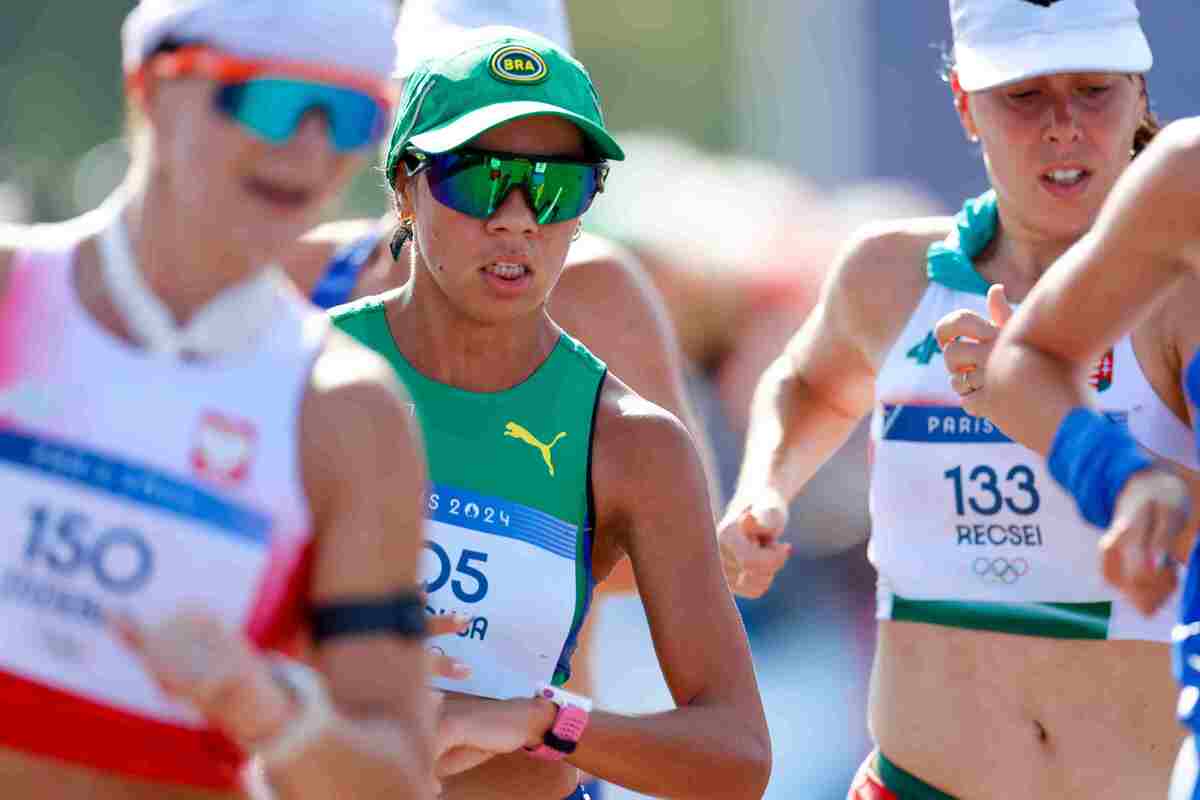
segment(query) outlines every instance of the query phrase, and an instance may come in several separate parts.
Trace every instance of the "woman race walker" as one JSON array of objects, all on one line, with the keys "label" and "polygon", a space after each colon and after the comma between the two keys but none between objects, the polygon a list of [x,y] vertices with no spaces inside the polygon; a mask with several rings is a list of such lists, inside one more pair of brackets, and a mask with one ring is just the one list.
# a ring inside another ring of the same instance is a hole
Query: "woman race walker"
[{"label": "woman race walker", "polygon": [[[387,82],[394,59],[392,4],[383,0],[294,0],[285,6],[265,0],[143,0],[124,21],[123,58],[134,122],[133,165],[121,189],[102,208],[71,225],[26,232],[0,247],[0,495],[4,496],[0,668],[0,769],[8,796],[137,800],[241,797],[240,766],[254,754],[276,798],[382,797],[421,798],[432,796],[432,707],[424,683],[423,608],[416,590],[425,463],[401,391],[385,362],[334,331],[270,264],[313,220],[385,129],[390,105]],[[256,651],[285,647],[305,628],[314,638],[314,670]]]},{"label": "woman race walker", "polygon": [[[1054,259],[1088,230],[1112,184],[1153,131],[1143,76],[1152,59],[1130,0],[1061,0],[1052,4],[1002,0],[951,0],[955,45],[950,75],[955,104],[968,137],[981,143],[992,191],[968,201],[955,219],[922,219],[866,229],[845,251],[814,313],[760,384],[742,474],[720,534],[730,576],[748,595],[765,592],[779,563],[777,536],[787,503],[872,408],[871,555],[877,569],[879,630],[869,720],[878,748],[856,778],[851,798],[1118,798],[1162,796],[1180,734],[1170,719],[1171,693],[1160,677],[1168,667],[1169,610],[1149,620],[1104,584],[1094,566],[1095,533],[1048,476],[1039,455],[1011,441],[995,423],[962,407],[959,394],[979,389],[981,374],[961,371],[981,362],[995,337],[988,310],[1000,323],[1009,308],[999,284],[1020,301]],[[1127,417],[1141,445],[1195,469],[1182,406],[1161,363],[1172,341],[1147,328],[1096,359],[1091,375],[1095,403]]]},{"label": "woman race walker", "polygon": [[[701,451],[715,514],[721,498],[711,442],[687,394],[684,357],[663,300],[636,257],[606,238],[582,231],[570,247],[562,276],[555,286],[550,305],[556,323],[587,346],[638,393],[683,420]],[[295,282],[321,307],[328,308],[404,285],[411,273],[410,245],[392,252],[388,245],[395,228],[393,212],[378,220],[346,220],[319,226],[291,249],[284,265]],[[450,47],[475,27],[504,24],[526,29],[570,50],[569,24],[563,0],[479,3],[475,0],[406,0],[395,32],[399,58],[395,79],[402,83],[425,55]],[[603,669],[609,664],[656,666],[628,560],[623,560],[598,587],[594,610],[579,636],[570,689],[592,697],[602,696],[621,682],[620,694],[630,694],[628,669]],[[640,688],[642,697],[655,697],[663,692],[661,684]],[[584,784],[593,800],[600,800],[599,782]],[[619,630],[619,635],[596,638],[596,630]]]},{"label": "woman race walker", "polygon": [[[342,307],[333,314],[336,325],[386,356],[409,388],[427,444],[432,486],[426,507],[431,525],[423,569],[431,612],[458,611],[473,618],[463,636],[449,637],[443,649],[472,669],[466,680],[435,682],[445,693],[436,768],[447,798],[583,798],[578,770],[654,796],[761,797],[769,774],[769,741],[745,637],[722,576],[700,462],[687,432],[674,417],[637,396],[547,316],[545,306],[580,220],[622,152],[604,128],[596,92],[582,66],[552,42],[513,28],[483,28],[416,68],[406,84],[385,167],[400,213],[401,238],[412,236],[412,279],[401,288]],[[590,710],[588,699],[563,692],[577,633],[585,620],[593,585],[626,555],[632,561],[662,668],[678,708],[637,718]]]},{"label": "woman race walker", "polygon": [[[1195,562],[1196,484],[1188,475],[1139,448],[1132,417],[1128,428],[1113,424],[1094,411],[1095,401],[1079,389],[1079,375],[1109,344],[1132,330],[1161,329],[1175,346],[1163,355],[1174,383],[1173,393],[1195,422],[1195,409],[1200,402],[1200,334],[1195,323],[1195,299],[1200,288],[1200,217],[1194,211],[1195,190],[1200,177],[1200,119],[1192,118],[1169,125],[1115,187],[1092,231],[1058,261],[1005,328],[986,364],[986,379],[979,391],[999,423],[1048,457],[1051,474],[1072,494],[1085,518],[1107,533],[1100,539],[1104,576],[1147,613],[1159,607],[1176,587],[1175,562],[1189,563],[1180,623],[1175,632],[1175,674],[1183,686],[1178,705],[1179,720],[1193,733],[1179,753],[1170,795],[1172,800],[1192,800],[1198,796],[1195,735],[1200,721],[1200,569]],[[1037,414],[1025,410],[1030,397],[1037,397]],[[1149,677],[1164,682],[1164,674]]]}]

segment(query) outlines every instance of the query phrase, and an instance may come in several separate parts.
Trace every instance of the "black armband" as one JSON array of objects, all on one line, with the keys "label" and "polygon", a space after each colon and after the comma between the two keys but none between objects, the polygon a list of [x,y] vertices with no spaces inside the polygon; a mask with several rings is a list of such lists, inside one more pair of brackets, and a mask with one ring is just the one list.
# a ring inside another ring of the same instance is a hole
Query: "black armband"
[{"label": "black armband", "polygon": [[313,641],[319,644],[331,639],[358,636],[388,635],[408,639],[422,639],[427,631],[424,595],[416,590],[409,590],[387,597],[366,601],[324,603],[313,608],[310,619]]}]

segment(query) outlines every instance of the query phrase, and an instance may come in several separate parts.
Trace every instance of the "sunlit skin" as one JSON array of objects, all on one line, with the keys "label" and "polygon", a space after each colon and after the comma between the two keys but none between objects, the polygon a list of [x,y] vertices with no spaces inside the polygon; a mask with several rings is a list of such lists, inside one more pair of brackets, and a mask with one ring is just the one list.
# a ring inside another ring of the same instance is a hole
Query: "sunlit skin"
[{"label": "sunlit skin", "polygon": [[[315,222],[324,203],[339,191],[367,153],[345,154],[333,150],[323,114],[310,111],[290,140],[278,146],[258,139],[213,108],[213,82],[199,79],[160,80],[151,75],[130,97],[139,118],[124,219],[139,270],[179,323],[186,321],[220,292],[278,259],[287,245]],[[317,355],[298,411],[296,464],[312,514],[314,538],[310,601],[317,603],[348,597],[383,597],[414,586],[422,528],[423,457],[395,377],[386,364],[342,335],[331,335]],[[433,708],[420,676],[429,662],[421,642],[359,636],[320,645],[310,655],[324,678],[336,716],[299,762],[267,770],[279,800],[334,796],[349,786],[366,796],[426,798],[433,791],[428,749]],[[210,723],[246,750],[284,728],[298,711],[288,691],[271,678],[267,662],[205,613],[176,616],[154,627],[141,627],[136,605],[110,627],[165,692],[201,711]],[[0,749],[0,772],[6,792],[15,797],[46,796],[103,800],[231,800],[241,793],[201,791],[105,773],[8,749]],[[82,238],[75,256],[73,286],[84,311],[108,336],[135,351],[138,346],[115,307],[101,272],[95,233]],[[14,252],[28,245],[19,230],[0,243],[0,303]],[[108,391],[144,391],[144,387],[123,387],[117,375]],[[456,623],[447,621],[434,629],[441,634]],[[359,412],[342,420],[347,406]],[[281,409],[296,399],[282,398]]]},{"label": "sunlit skin", "polygon": [[[881,751],[903,768],[952,795],[978,800],[1083,796],[1107,798],[1163,796],[1180,733],[1172,718],[1173,699],[1166,643],[1142,641],[1085,641],[1022,636],[890,620],[881,622],[870,699],[870,727]],[[728,573],[744,575],[739,591],[754,596],[765,593],[787,557],[778,538],[791,500],[876,403],[876,377],[928,286],[926,249],[954,229],[950,218],[926,218],[874,225],[859,233],[836,262],[817,308],[758,384],[740,483],[719,529]],[[993,288],[991,307],[1002,324],[1008,300],[1021,301],[1053,261],[1089,229],[1111,187],[1129,163],[1135,132],[1146,106],[1139,76],[1080,73],[1054,75],[967,94],[952,79],[953,99],[967,137],[980,143],[989,177],[997,192],[1000,222],[995,238],[974,263]],[[978,313],[960,310],[937,327],[949,384],[961,394],[963,378],[948,370],[972,371],[972,386],[987,386],[984,364],[999,329]],[[1140,367],[1161,399],[1182,421],[1177,381],[1166,357],[1177,343],[1160,329],[1148,328],[1133,338]],[[1075,185],[1047,185],[1049,171],[1085,169]],[[986,389],[969,394],[967,409],[990,417]],[[1041,413],[1024,399],[1028,413]]]}]

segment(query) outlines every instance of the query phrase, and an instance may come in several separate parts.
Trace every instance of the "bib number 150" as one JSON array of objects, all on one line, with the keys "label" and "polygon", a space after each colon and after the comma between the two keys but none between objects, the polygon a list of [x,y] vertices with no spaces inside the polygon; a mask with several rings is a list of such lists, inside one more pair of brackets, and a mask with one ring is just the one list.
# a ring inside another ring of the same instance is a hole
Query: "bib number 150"
[{"label": "bib number 150", "polygon": [[118,594],[130,594],[144,587],[154,572],[154,554],[144,536],[129,527],[117,527],[98,531],[89,515],[70,510],[53,512],[45,506],[38,505],[29,510],[30,527],[24,554],[26,561],[60,575],[67,576],[79,573],[90,574],[103,589]]},{"label": "bib number 150", "polygon": [[997,514],[1006,508],[1013,513],[1020,515],[1031,515],[1040,508],[1040,496],[1035,485],[1035,474],[1029,466],[1015,464],[1005,475],[1002,486],[998,473],[991,466],[979,465],[970,470],[964,480],[964,467],[957,466],[945,472],[943,476],[953,484],[956,511],[958,516],[965,516],[968,508],[974,513],[987,516]]}]

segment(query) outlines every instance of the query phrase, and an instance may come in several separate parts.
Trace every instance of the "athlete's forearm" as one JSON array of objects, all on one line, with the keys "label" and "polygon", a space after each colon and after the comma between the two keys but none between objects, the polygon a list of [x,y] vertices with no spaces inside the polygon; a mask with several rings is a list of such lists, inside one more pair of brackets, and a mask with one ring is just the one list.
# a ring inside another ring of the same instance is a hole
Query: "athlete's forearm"
[{"label": "athlete's forearm", "polygon": [[764,490],[775,490],[787,500],[794,498],[818,470],[849,438],[861,418],[832,407],[815,393],[795,367],[789,354],[785,351],[764,373],[754,394],[744,457],[735,493],[735,497],[750,497]]},{"label": "athlete's forearm", "polygon": [[1090,402],[1084,390],[1087,384],[1080,368],[1053,356],[1022,339],[1002,337],[988,360],[986,376],[991,420],[1010,438],[1043,455],[1049,452],[1055,434],[1064,417],[1074,408],[1086,405]]},{"label": "athlete's forearm", "polygon": [[595,711],[574,755],[569,759],[574,765],[605,780],[654,797],[702,800],[722,798],[761,798],[770,776],[770,745],[767,730],[745,722],[762,718],[752,709],[706,707],[696,704],[666,712],[633,717]]}]

